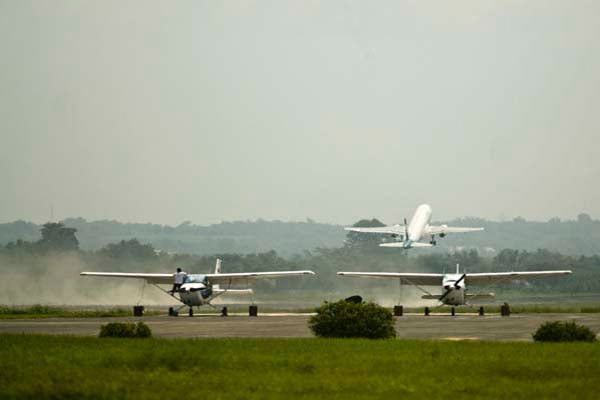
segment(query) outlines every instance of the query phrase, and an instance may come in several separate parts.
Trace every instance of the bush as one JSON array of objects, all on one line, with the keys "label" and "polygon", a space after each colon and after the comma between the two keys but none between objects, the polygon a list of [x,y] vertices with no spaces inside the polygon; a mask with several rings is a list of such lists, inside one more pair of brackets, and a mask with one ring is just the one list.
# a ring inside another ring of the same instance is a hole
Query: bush
[{"label": "bush", "polygon": [[353,338],[359,337],[368,338],[392,338],[396,335],[394,327],[394,319],[392,314],[389,310],[374,303],[352,303],[342,300],[332,303],[325,302],[316,310],[317,314],[310,319],[309,326],[316,336],[322,337]]},{"label": "bush", "polygon": [[138,322],[137,324],[131,323],[126,323],[114,322],[101,326],[99,337],[107,337],[130,338],[144,338],[151,337],[151,329],[147,325],[142,322]]},{"label": "bush", "polygon": [[581,341],[592,342],[596,340],[596,334],[587,327],[582,325],[578,325],[574,322],[561,322],[557,321],[555,322],[547,322],[541,325],[533,335],[534,341],[543,342],[562,342]]},{"label": "bush", "polygon": [[141,338],[147,338],[152,336],[151,330],[147,325],[142,322],[138,322],[136,325],[136,337]]}]

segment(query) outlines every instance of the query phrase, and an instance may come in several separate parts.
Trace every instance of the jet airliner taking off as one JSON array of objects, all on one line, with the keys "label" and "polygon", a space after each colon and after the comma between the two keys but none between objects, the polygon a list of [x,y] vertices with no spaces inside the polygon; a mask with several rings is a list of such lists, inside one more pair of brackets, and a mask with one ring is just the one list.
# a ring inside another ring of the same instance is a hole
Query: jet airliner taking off
[{"label": "jet airliner taking off", "polygon": [[[337,274],[341,276],[398,279],[403,283],[407,283],[413,285],[426,294],[421,297],[425,299],[437,300],[442,304],[454,306],[467,304],[467,299],[472,299],[486,297],[493,297],[494,293],[474,294],[467,293],[466,287],[466,283],[475,284],[487,284],[519,280],[525,280],[535,278],[554,277],[572,274],[572,270],[556,270],[534,271],[508,272],[480,273],[460,273],[458,264],[455,274],[422,273],[369,272],[338,272]],[[431,294],[420,286],[433,286],[435,285],[441,285],[441,294]]]},{"label": "jet airliner taking off", "polygon": [[[482,228],[452,227],[445,225],[430,225],[432,210],[430,206],[426,204],[420,204],[416,210],[408,225],[405,217],[404,221],[404,225],[397,224],[392,226],[376,227],[346,227],[344,230],[363,233],[373,233],[390,235],[394,238],[400,238],[400,241],[380,244],[379,247],[397,247],[407,249],[415,247],[431,247],[437,244],[434,236],[438,234],[441,239],[449,233],[459,233],[479,231],[485,230]],[[420,240],[430,237],[429,243],[420,242]]]},{"label": "jet airliner taking off", "polygon": [[217,258],[214,274],[188,274],[180,288],[174,294],[158,285],[173,285],[175,274],[171,273],[133,273],[111,272],[80,272],[81,276],[94,276],[118,278],[130,278],[145,279],[147,283],[151,284],[178,300],[184,305],[180,307],[189,306],[189,315],[193,316],[193,306],[211,305],[211,301],[225,293],[236,294],[249,294],[253,293],[252,289],[232,289],[231,285],[248,285],[260,278],[276,278],[306,275],[314,275],[314,271],[306,270],[228,273],[221,273],[221,260]]}]

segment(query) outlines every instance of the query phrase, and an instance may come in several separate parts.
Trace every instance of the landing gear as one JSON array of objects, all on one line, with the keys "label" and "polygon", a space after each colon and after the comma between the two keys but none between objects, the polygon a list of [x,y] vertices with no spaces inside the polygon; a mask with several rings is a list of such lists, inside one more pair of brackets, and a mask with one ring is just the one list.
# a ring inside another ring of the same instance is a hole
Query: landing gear
[{"label": "landing gear", "polygon": [[188,313],[189,317],[193,317],[193,308],[191,307],[190,306],[189,311]]},{"label": "landing gear", "polygon": [[258,306],[256,305],[250,305],[249,308],[249,316],[254,317],[256,317],[258,312]]},{"label": "landing gear", "polygon": [[505,302],[500,308],[501,314],[501,316],[506,316],[506,317],[510,316],[510,308],[509,304]]},{"label": "landing gear", "polygon": [[435,235],[432,235],[431,237],[430,244],[434,246],[438,243],[437,242],[435,239]]}]

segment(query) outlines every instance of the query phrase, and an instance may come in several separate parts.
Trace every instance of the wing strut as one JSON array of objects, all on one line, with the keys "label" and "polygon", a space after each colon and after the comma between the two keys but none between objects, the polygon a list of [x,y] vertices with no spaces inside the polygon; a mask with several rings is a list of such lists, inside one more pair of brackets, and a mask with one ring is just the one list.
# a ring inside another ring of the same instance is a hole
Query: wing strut
[{"label": "wing strut", "polygon": [[426,290],[422,288],[418,285],[410,281],[410,280],[403,277],[401,278],[400,279],[401,282],[403,278],[406,281],[410,284],[414,286],[418,289],[425,293],[426,294],[430,296],[432,296],[432,294]]},{"label": "wing strut", "polygon": [[177,300],[177,301],[182,302],[181,299],[176,296],[175,295],[175,294],[170,292],[170,291],[163,288],[157,284],[153,283],[152,285],[154,286],[165,293],[171,297],[172,297]]},{"label": "wing strut", "polygon": [[143,299],[144,291],[144,290],[146,286],[146,280],[141,280],[143,281],[140,292],[139,298],[136,304],[137,305],[139,306]]}]

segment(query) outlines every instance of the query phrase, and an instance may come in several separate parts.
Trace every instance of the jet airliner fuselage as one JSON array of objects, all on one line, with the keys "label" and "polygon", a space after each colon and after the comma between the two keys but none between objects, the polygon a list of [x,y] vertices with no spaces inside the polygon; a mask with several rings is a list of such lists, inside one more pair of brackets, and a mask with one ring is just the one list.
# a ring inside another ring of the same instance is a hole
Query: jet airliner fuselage
[{"label": "jet airliner fuselage", "polygon": [[[380,244],[381,247],[393,247],[406,249],[416,247],[430,247],[437,244],[435,237],[437,235],[442,238],[448,233],[462,233],[467,232],[482,231],[484,228],[450,227],[447,225],[431,225],[432,209],[428,204],[422,204],[418,206],[409,223],[404,220],[404,225],[396,224],[398,225],[379,227],[346,227],[345,230],[363,233],[373,233],[390,235],[393,239],[400,238],[401,241]],[[427,238],[429,235],[430,239],[428,243],[420,241]]]}]

